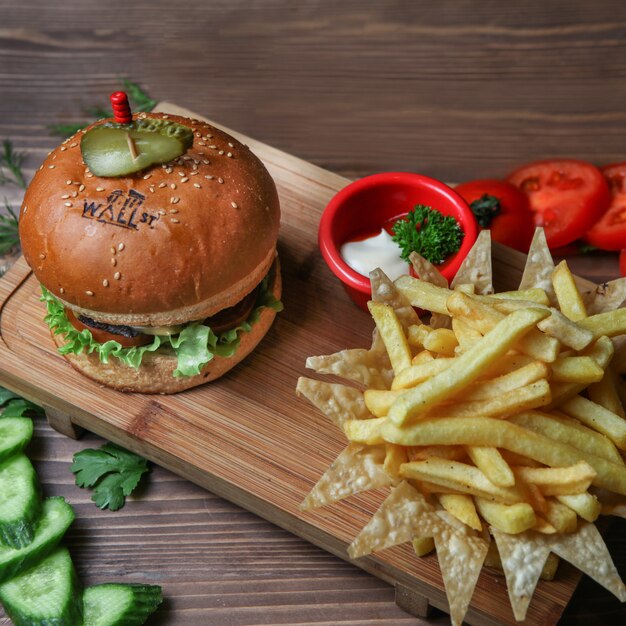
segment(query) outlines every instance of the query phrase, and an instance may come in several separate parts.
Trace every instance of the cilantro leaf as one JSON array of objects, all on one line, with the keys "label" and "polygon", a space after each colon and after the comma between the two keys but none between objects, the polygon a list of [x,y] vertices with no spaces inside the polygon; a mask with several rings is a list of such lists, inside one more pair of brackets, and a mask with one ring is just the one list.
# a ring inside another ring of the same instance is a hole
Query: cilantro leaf
[{"label": "cilantro leaf", "polygon": [[408,262],[410,253],[415,251],[432,263],[437,264],[443,263],[447,257],[459,250],[464,234],[455,218],[451,216],[445,216],[437,210],[425,205],[417,205],[406,217],[398,220],[393,227],[393,240],[401,247],[401,258]]},{"label": "cilantro leaf", "polygon": [[91,498],[100,509],[109,508],[112,512],[121,508],[125,505],[125,497],[130,495],[137,486],[143,474],[149,469],[147,460],[112,443],[108,443],[97,449],[86,449],[74,454],[71,470],[75,475],[76,485],[82,488],[94,488],[94,492]]}]

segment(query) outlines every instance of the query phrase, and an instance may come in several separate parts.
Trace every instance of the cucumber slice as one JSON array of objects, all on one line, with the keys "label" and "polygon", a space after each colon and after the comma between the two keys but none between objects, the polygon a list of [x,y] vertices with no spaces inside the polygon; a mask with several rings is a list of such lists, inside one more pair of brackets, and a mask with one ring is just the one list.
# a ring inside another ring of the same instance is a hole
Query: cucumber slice
[{"label": "cucumber slice", "polygon": [[23,548],[33,541],[35,526],[41,512],[41,503],[39,483],[34,469],[29,459],[24,454],[17,454],[0,463],[0,542],[10,547],[17,548]]},{"label": "cucumber slice", "polygon": [[139,626],[145,623],[150,614],[154,612],[162,601],[161,587],[153,585],[107,583],[86,588],[83,593],[84,615],[85,626]]},{"label": "cucumber slice", "polygon": [[42,508],[42,514],[36,526],[33,540],[26,548],[18,549],[0,545],[0,582],[10,579],[38,562],[54,549],[69,527],[74,519],[74,512],[71,506],[61,497],[54,497],[44,500]]},{"label": "cucumber slice", "polygon": [[75,570],[67,548],[57,548],[54,552],[35,566],[12,579],[0,585],[0,600],[4,606],[6,612],[16,626],[82,626],[82,599]]},{"label": "cucumber slice", "polygon": [[22,417],[8,417],[4,418],[0,418],[0,462],[22,451],[29,442],[32,437],[33,431],[33,423],[31,419]]},{"label": "cucumber slice", "polygon": [[109,122],[94,128],[85,133],[81,140],[81,149],[84,162],[94,175],[104,177],[117,177],[140,171],[154,164],[166,163],[184,154],[193,145],[193,131],[185,126],[168,120],[148,118],[144,120],[137,120],[127,126]]}]

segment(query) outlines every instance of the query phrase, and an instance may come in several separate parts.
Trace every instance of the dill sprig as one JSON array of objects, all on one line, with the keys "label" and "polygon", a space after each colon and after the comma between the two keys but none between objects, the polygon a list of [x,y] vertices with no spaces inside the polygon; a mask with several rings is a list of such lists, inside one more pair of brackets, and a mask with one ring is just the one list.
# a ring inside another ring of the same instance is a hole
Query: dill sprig
[{"label": "dill sprig", "polygon": [[[24,153],[15,151],[13,147],[12,142],[8,140],[3,140],[3,149],[0,155],[0,184],[14,184],[26,190],[26,184],[22,169],[22,165],[25,158]],[[6,170],[11,174],[7,175]]]},{"label": "dill sprig", "polygon": [[[48,126],[50,133],[64,137],[68,137],[74,134],[94,121],[114,116],[111,109],[98,105],[86,108],[84,113],[92,119],[84,123],[64,124],[56,124]],[[128,97],[133,109],[138,112],[147,112],[152,110],[156,106],[157,101],[153,99],[137,84],[126,78],[120,78],[123,88],[127,93]]]},{"label": "dill sprig", "polygon": [[18,222],[18,218],[11,206],[6,198],[4,198],[4,203],[7,214],[0,214],[0,255],[6,254],[19,245]]}]

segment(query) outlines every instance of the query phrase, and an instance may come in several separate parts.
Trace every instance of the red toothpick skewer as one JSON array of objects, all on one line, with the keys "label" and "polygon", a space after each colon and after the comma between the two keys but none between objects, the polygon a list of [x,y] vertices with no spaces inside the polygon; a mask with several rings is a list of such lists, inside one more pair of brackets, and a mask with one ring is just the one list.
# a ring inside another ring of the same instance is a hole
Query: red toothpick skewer
[{"label": "red toothpick skewer", "polygon": [[116,123],[129,124],[132,122],[132,115],[127,95],[124,91],[118,91],[111,94],[110,99]]}]

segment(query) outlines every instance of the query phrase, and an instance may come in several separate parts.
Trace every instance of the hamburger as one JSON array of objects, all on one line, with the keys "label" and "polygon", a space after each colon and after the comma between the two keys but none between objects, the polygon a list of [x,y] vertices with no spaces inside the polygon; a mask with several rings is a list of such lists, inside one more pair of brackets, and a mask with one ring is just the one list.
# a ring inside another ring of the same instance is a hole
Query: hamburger
[{"label": "hamburger", "polygon": [[126,125],[105,119],[81,131],[50,152],[27,189],[21,211],[19,229],[23,254],[41,285],[47,312],[45,319],[61,354],[81,373],[102,384],[119,390],[148,393],[173,393],[219,378],[248,355],[265,335],[280,309],[281,279],[276,249],[280,217],[279,202],[274,182],[260,160],[246,146],[224,132],[202,121],[157,113],[139,113]]}]

